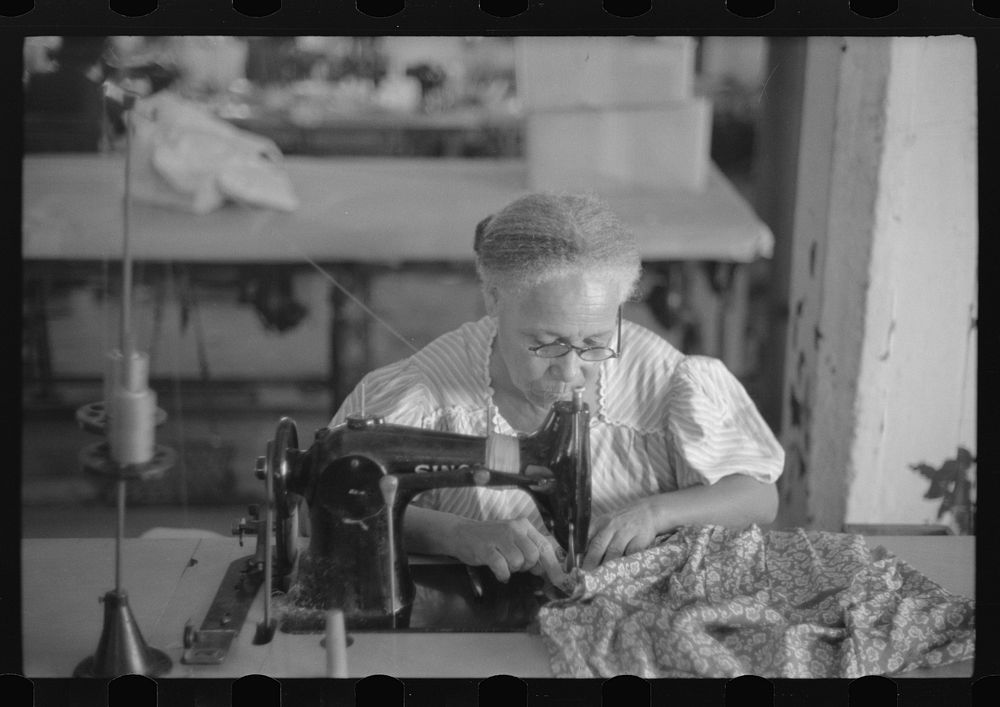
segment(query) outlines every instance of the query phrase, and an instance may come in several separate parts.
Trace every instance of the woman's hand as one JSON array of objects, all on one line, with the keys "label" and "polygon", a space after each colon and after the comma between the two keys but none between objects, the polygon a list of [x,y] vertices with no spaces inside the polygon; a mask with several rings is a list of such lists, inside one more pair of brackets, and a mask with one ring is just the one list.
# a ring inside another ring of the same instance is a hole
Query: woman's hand
[{"label": "woman's hand", "polygon": [[487,521],[463,520],[456,524],[451,542],[451,555],[468,565],[475,566],[487,565],[499,581],[507,582],[513,572],[526,571],[546,576],[555,584],[565,577],[557,557],[554,542],[538,531],[532,523],[523,517],[515,520]]},{"label": "woman's hand", "polygon": [[694,486],[677,491],[666,492],[647,497],[621,510],[595,519],[591,527],[591,536],[587,552],[581,565],[584,570],[592,569],[604,562],[647,549],[651,546],[657,536],[671,532],[682,526],[714,524],[730,527],[745,527],[753,523],[765,524],[774,521],[778,500],[775,484],[762,482],[741,474],[731,474],[710,485]]},{"label": "woman's hand", "polygon": [[586,554],[581,564],[582,569],[587,570],[593,569],[605,562],[648,549],[657,536],[657,515],[648,503],[640,502],[619,511],[597,518],[591,527],[591,535]]}]

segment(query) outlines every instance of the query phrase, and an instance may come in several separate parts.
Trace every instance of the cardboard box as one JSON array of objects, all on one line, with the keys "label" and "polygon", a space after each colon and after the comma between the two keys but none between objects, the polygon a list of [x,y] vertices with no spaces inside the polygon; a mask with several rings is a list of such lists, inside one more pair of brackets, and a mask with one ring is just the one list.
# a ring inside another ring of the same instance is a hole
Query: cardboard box
[{"label": "cardboard box", "polygon": [[633,107],[652,106],[688,99],[693,95],[694,62],[694,41],[689,37],[527,37],[516,40],[516,60],[518,92],[527,112],[582,107]]},{"label": "cardboard box", "polygon": [[692,99],[658,108],[551,111],[528,114],[526,122],[526,146],[530,188],[540,190],[570,190],[611,188],[615,186],[702,191],[707,183],[710,162],[711,104],[707,99]]}]

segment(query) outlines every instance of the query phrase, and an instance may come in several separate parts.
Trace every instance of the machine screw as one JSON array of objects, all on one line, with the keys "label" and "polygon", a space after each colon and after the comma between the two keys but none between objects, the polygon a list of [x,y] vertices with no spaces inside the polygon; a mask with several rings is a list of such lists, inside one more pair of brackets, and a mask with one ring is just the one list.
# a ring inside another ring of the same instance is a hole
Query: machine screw
[{"label": "machine screw", "polygon": [[[233,536],[238,536],[240,548],[244,546],[243,540],[245,535],[256,535],[257,528],[255,523],[248,523],[246,518],[242,517],[238,522],[234,523],[231,531]],[[256,506],[252,505],[247,509],[253,518],[257,517],[254,513]]]}]

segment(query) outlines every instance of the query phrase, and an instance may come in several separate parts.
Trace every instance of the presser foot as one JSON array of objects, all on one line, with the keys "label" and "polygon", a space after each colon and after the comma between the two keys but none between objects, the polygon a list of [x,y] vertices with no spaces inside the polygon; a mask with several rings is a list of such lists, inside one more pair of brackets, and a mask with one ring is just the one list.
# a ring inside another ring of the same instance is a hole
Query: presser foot
[{"label": "presser foot", "polygon": [[199,629],[195,630],[191,624],[185,627],[183,639],[185,650],[181,658],[183,664],[207,665],[220,664],[225,660],[233,641],[241,630],[249,610],[263,582],[263,572],[258,569],[254,555],[232,561],[218,589],[215,597]]}]

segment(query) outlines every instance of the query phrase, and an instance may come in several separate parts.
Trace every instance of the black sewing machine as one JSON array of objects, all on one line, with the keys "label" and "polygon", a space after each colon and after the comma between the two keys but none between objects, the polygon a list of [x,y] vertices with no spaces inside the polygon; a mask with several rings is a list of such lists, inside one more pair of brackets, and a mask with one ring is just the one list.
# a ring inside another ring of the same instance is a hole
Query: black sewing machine
[{"label": "black sewing machine", "polygon": [[[284,595],[285,615],[295,615],[296,606],[319,615],[327,609],[342,609],[348,630],[409,628],[414,617],[415,575],[425,574],[422,585],[433,586],[421,564],[411,567],[403,541],[402,524],[406,505],[420,492],[436,488],[477,486],[519,488],[531,495],[546,526],[566,552],[566,571],[576,566],[589,538],[590,500],[589,410],[579,388],[570,401],[555,402],[541,427],[530,435],[478,437],[384,423],[383,419],[361,414],[332,429],[320,429],[309,449],[300,450],[294,421],[282,418],[264,456],[258,459],[256,473],[265,483],[267,503],[264,517],[236,525],[233,534],[257,533],[257,553],[241,567],[231,567],[200,630],[185,629],[185,663],[220,663],[261,583],[265,590],[264,620],[258,627],[255,643],[268,643],[277,625],[271,606],[273,594]],[[300,511],[308,508],[309,548],[299,556]],[[281,628],[288,632],[310,631],[294,625],[286,620]],[[266,538],[274,537],[273,551],[267,552]]]}]

